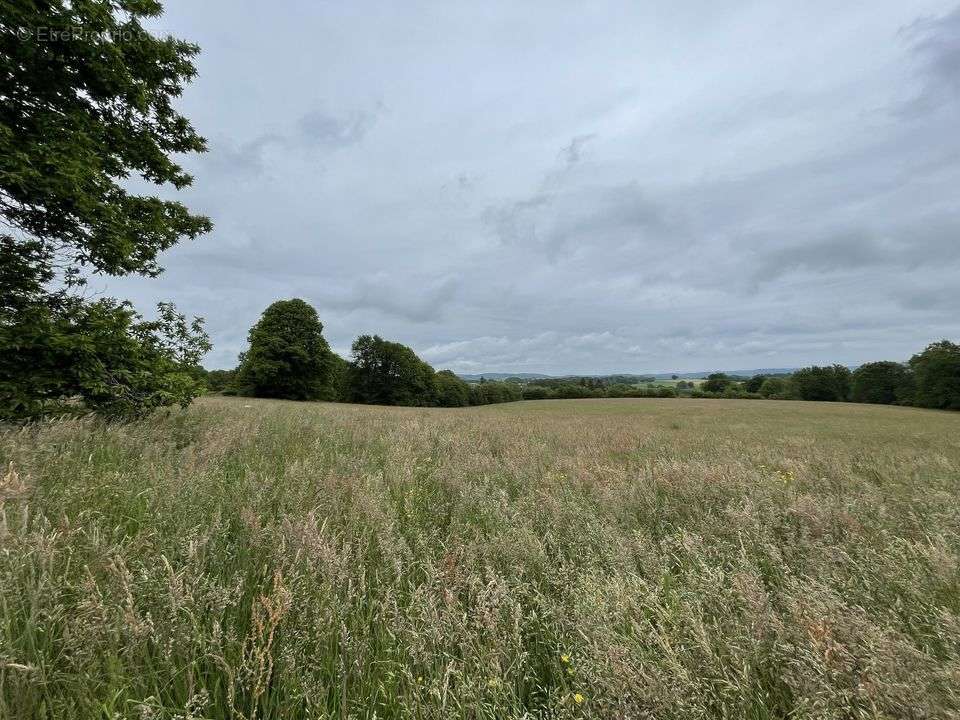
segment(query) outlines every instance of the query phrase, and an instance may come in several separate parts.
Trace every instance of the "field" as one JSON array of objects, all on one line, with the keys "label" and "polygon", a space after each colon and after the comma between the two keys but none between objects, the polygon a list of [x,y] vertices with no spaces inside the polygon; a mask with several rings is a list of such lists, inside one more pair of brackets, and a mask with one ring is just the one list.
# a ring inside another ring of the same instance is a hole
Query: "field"
[{"label": "field", "polygon": [[948,718],[960,710],[960,415],[895,407],[725,400],[596,400],[527,402],[460,410],[384,408],[212,398],[126,426],[84,418],[0,432],[0,718],[577,718]]}]

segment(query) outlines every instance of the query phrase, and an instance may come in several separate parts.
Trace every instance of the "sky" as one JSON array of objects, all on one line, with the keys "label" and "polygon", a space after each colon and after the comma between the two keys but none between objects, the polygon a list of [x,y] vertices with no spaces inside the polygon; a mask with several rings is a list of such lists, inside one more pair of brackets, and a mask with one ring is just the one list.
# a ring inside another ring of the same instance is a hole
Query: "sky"
[{"label": "sky", "polygon": [[675,0],[671,2],[543,1],[433,2],[170,0],[155,29],[199,43],[198,76],[182,95],[181,108],[209,143],[209,153],[182,159],[196,181],[186,191],[161,190],[215,221],[214,232],[163,253],[161,277],[96,278],[95,291],[131,299],[144,311],[163,299],[205,319],[215,347],[204,363],[208,368],[232,368],[262,310],[275,300],[300,296],[316,307],[331,346],[346,357],[354,337],[370,332],[409,345],[435,367],[464,372],[604,373],[694,371],[906,359],[934,340],[960,337],[960,4],[937,0]]}]

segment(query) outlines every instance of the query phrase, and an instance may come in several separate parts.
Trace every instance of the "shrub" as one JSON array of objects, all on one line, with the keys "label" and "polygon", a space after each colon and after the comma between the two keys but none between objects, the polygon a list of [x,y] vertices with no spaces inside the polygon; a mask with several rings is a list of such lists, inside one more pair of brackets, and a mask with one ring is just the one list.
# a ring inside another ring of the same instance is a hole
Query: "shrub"
[{"label": "shrub", "polygon": [[146,321],[127,304],[105,299],[91,303],[60,294],[55,302],[43,301],[26,303],[15,309],[8,308],[0,320],[0,420],[27,420],[53,414],[93,411],[116,417],[140,416],[152,409],[175,404],[186,406],[204,387],[194,368],[211,346],[199,318],[190,323],[170,304],[159,304],[157,320]]}]

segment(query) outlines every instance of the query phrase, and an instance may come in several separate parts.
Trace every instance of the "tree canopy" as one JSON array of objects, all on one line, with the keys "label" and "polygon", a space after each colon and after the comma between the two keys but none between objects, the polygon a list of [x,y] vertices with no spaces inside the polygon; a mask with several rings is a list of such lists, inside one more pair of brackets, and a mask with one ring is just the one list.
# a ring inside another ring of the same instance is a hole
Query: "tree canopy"
[{"label": "tree canopy", "polygon": [[171,37],[154,37],[143,28],[142,20],[162,14],[161,4],[150,0],[87,0],[83,2],[24,2],[3,4],[4,31],[0,35],[0,204],[4,221],[75,267],[86,264],[98,271],[116,274],[160,272],[155,256],[185,238],[193,238],[212,228],[208,218],[191,214],[182,203],[132,193],[126,180],[132,173],[157,186],[168,183],[181,190],[193,180],[174,160],[172,155],[205,151],[205,141],[174,107],[174,101],[197,72],[192,61],[199,47]]},{"label": "tree canopy", "polygon": [[429,406],[438,404],[433,368],[422,360],[408,347],[399,343],[387,341],[376,335],[362,335],[352,344],[351,391],[355,402],[390,405]]},{"label": "tree canopy", "polygon": [[131,192],[130,176],[157,185],[188,186],[192,180],[173,159],[176,154],[204,151],[204,141],[172,104],[195,73],[196,46],[170,37],[156,38],[144,30],[142,20],[161,14],[161,4],[148,0],[87,0],[83,2],[3,2],[0,24],[0,215],[5,226],[0,245],[0,417],[23,418],[73,408],[78,398],[86,409],[130,415],[161,405],[188,402],[201,389],[193,368],[210,345],[199,321],[188,322],[166,303],[159,307],[157,321],[144,321],[128,304],[105,298],[91,303],[71,291],[90,273],[157,275],[157,254],[185,238],[194,238],[212,228],[208,218],[192,214],[179,202]]},{"label": "tree canopy", "polygon": [[258,397],[300,400],[334,399],[332,384],[332,353],[322,334],[323,327],[314,308],[301,299],[275,301],[263,313],[260,319],[249,332],[249,348],[243,356],[238,373],[237,383],[245,393]]},{"label": "tree canopy", "polygon": [[909,362],[915,378],[915,390],[914,403],[922,407],[960,410],[960,346],[947,340],[930,344],[923,352],[913,356]]},{"label": "tree canopy", "polygon": [[800,369],[793,374],[792,383],[799,399],[813,401],[845,401],[849,399],[851,376],[850,370],[842,365],[837,364],[826,367],[814,366]]},{"label": "tree canopy", "polygon": [[880,361],[863,364],[853,372],[850,399],[855,402],[883,404],[889,404],[908,399],[911,381],[910,370],[905,364],[889,361]]}]

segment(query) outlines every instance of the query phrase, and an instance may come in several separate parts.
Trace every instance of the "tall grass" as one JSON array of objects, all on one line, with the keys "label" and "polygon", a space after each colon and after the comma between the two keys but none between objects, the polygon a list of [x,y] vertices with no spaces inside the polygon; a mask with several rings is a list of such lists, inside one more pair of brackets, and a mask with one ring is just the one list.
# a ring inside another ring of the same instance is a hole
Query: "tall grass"
[{"label": "tall grass", "polygon": [[960,415],[899,408],[743,401],[551,401],[457,411],[317,405],[222,399],[122,426],[90,419],[53,422],[0,433],[0,714],[1,718],[577,718],[948,718],[960,711]]}]

